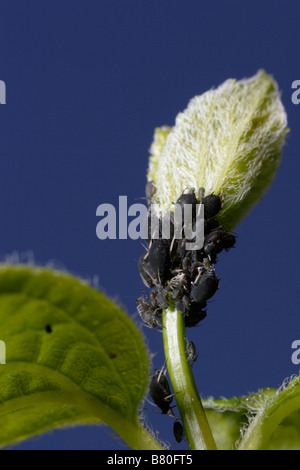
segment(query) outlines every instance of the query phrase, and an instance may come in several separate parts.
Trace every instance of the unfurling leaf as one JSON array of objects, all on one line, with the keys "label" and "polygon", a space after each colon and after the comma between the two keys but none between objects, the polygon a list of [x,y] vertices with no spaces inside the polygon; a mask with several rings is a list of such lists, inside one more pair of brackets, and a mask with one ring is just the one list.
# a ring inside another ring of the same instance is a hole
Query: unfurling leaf
[{"label": "unfurling leaf", "polygon": [[260,390],[256,393],[246,396],[229,399],[210,399],[204,401],[205,410],[219,450],[300,450],[300,376],[286,380],[281,388],[277,390],[268,388]]}]

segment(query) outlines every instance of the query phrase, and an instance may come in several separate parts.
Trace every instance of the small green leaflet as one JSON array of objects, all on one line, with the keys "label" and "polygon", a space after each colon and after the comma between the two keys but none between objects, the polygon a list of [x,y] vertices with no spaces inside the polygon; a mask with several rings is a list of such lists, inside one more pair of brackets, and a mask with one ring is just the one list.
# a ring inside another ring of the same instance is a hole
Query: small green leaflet
[{"label": "small green leaflet", "polygon": [[282,387],[277,390],[268,388],[260,390],[256,393],[246,396],[229,399],[205,400],[203,404],[219,450],[300,450],[300,377],[295,376],[285,380]]}]

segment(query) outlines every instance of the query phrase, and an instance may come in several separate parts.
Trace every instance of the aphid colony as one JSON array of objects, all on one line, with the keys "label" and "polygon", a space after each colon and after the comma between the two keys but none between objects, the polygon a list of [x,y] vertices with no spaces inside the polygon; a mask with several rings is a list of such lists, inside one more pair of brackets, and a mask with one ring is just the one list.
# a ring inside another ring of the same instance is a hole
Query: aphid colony
[{"label": "aphid colony", "polygon": [[[217,256],[223,249],[227,251],[235,245],[236,237],[231,233],[225,230],[219,225],[216,217],[222,209],[222,201],[219,195],[211,194],[206,196],[203,188],[199,189],[197,198],[194,188],[186,191],[179,197],[176,203],[182,209],[182,237],[175,238],[175,226],[173,214],[169,213],[170,229],[170,238],[163,237],[162,218],[155,222],[159,232],[153,238],[151,204],[155,189],[154,183],[149,182],[146,187],[146,198],[148,202],[148,231],[147,248],[140,258],[138,264],[139,273],[144,283],[150,290],[147,298],[143,295],[137,299],[136,304],[138,313],[145,324],[151,328],[162,327],[162,312],[168,308],[169,302],[175,304],[176,309],[181,312],[184,317],[186,327],[194,327],[206,317],[206,309],[208,300],[212,298],[219,287],[219,280],[215,272],[214,266],[217,261]],[[173,395],[163,367],[150,376],[150,386],[149,391],[153,401],[160,409],[162,414],[167,414],[176,418],[173,429],[174,437],[178,443],[185,439],[183,426],[175,415],[171,406]],[[191,208],[193,230],[195,234],[195,227],[200,203],[204,205],[204,243],[201,249],[191,250],[186,250],[186,244],[192,240],[185,239],[185,223],[184,212],[187,206]],[[193,342],[186,340],[186,358],[192,364],[197,360],[196,348]]]},{"label": "aphid colony", "polygon": [[170,227],[170,238],[163,238],[162,233],[162,219],[158,217],[158,225],[159,234],[154,239],[151,224],[153,218],[151,211],[151,202],[155,189],[154,183],[150,182],[146,187],[146,196],[148,203],[148,230],[147,249],[141,256],[138,263],[139,272],[144,283],[150,290],[148,301],[143,295],[137,301],[137,311],[144,322],[151,328],[161,325],[162,315],[163,310],[167,309],[169,301],[173,302],[175,306],[184,316],[186,327],[193,327],[206,317],[207,301],[213,297],[219,286],[219,280],[215,272],[214,265],[217,261],[217,256],[221,251],[230,249],[235,246],[236,237],[219,226],[216,217],[222,208],[222,202],[219,195],[212,194],[205,196],[204,188],[200,188],[197,198],[194,188],[182,193],[176,203],[182,209],[183,215],[186,207],[192,207],[192,223],[195,228],[197,217],[197,211],[200,204],[204,204],[204,244],[202,248],[197,250],[186,250],[186,243],[193,241],[185,238],[185,229],[183,221],[181,228],[182,238],[175,238],[174,217],[173,213],[169,213]]}]

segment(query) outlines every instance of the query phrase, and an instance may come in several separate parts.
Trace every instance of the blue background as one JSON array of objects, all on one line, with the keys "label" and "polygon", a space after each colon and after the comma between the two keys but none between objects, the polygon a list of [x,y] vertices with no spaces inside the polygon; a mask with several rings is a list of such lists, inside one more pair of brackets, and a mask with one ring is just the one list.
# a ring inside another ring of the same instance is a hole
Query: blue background
[{"label": "blue background", "polygon": [[[60,0],[42,1],[0,0],[0,79],[7,83],[7,104],[1,107],[0,150],[0,257],[26,260],[33,252],[36,263],[44,265],[49,262],[95,282],[111,297],[118,300],[132,317],[136,315],[135,302],[143,287],[135,265],[141,253],[141,241],[123,240],[100,241],[96,236],[96,207],[103,203],[118,204],[118,195],[127,195],[129,205],[144,195],[149,150],[155,126],[173,125],[177,113],[185,108],[190,99],[231,77],[238,79],[254,75],[260,67],[273,75],[279,83],[291,128],[280,169],[274,183],[263,200],[238,227],[239,238],[236,249],[222,255],[216,268],[221,280],[221,288],[209,306],[208,317],[199,327],[187,331],[198,347],[199,358],[193,369],[202,397],[247,394],[265,386],[278,387],[287,376],[298,372],[298,367],[291,363],[291,343],[300,337],[299,300],[299,196],[300,107],[291,103],[292,81],[300,79],[299,60],[300,4],[296,1],[285,3],[275,0],[228,1],[106,0]],[[111,439],[109,428],[97,427],[56,431],[18,445],[17,449],[124,449],[119,440]],[[148,418],[161,437],[176,449],[187,449],[186,444],[174,444],[171,418],[148,411]],[[144,328],[150,352],[155,353],[154,366],[160,368],[164,360],[160,333]]]}]

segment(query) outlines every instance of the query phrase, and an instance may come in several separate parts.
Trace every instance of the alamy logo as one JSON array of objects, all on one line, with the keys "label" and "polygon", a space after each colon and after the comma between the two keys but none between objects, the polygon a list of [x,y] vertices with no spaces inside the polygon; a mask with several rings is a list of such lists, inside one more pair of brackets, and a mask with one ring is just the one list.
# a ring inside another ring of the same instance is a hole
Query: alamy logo
[{"label": "alamy logo", "polygon": [[300,340],[296,340],[292,342],[291,348],[295,350],[292,355],[291,358],[293,364],[295,365],[299,365],[300,363]]},{"label": "alamy logo", "polygon": [[292,95],[291,99],[293,104],[297,105],[300,104],[300,80],[295,80],[292,84],[292,89],[293,89],[297,90],[293,92]]},{"label": "alamy logo", "polygon": [[[102,204],[97,207],[96,216],[101,217],[96,228],[96,235],[100,240],[111,239],[130,239],[134,240],[141,239],[147,240],[164,239],[172,240],[185,238],[188,242],[186,245],[186,250],[198,250],[202,248],[204,244],[204,204],[198,204],[194,206],[191,204],[184,204],[184,208],[179,204],[175,204],[174,212],[168,212],[161,216],[157,204],[152,204],[148,208],[143,204],[134,204],[128,207],[127,202],[127,196],[120,196],[118,212],[112,204]],[[128,217],[134,218],[128,223]]]},{"label": "alamy logo", "polygon": [[6,85],[4,81],[0,80],[0,104],[6,104]]},{"label": "alamy logo", "polygon": [[2,341],[0,341],[0,364],[6,364],[6,346],[4,342]]}]

